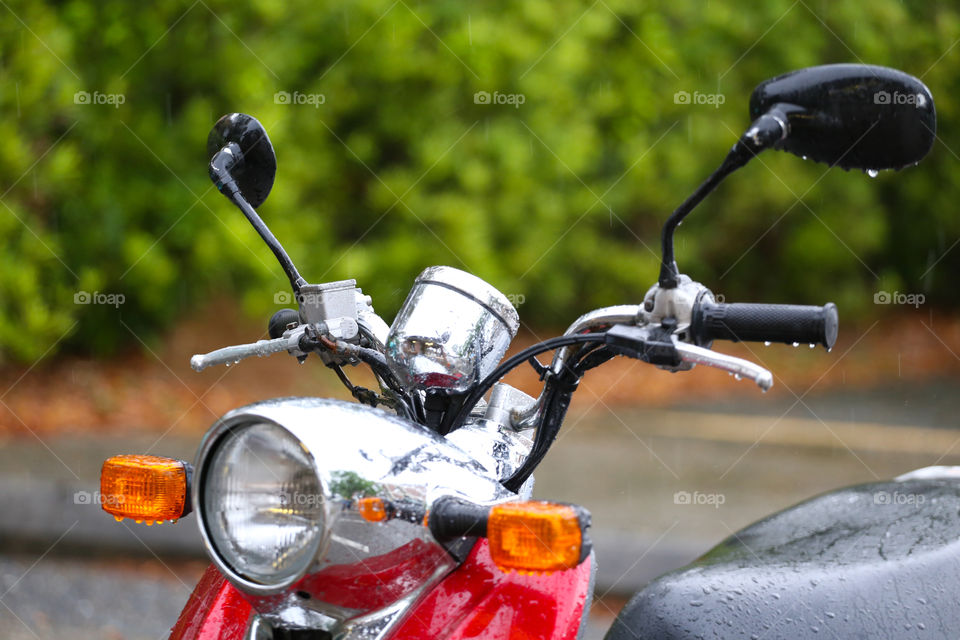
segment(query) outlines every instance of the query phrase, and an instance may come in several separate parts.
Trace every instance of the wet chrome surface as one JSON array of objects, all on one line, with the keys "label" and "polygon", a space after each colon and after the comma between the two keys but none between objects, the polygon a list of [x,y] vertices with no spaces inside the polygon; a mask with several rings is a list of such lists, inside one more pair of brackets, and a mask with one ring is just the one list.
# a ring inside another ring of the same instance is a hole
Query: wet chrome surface
[{"label": "wet chrome surface", "polygon": [[[280,426],[298,438],[310,455],[323,488],[327,524],[319,550],[308,571],[276,585],[257,584],[244,579],[225,564],[211,542],[204,510],[198,510],[198,523],[209,554],[225,577],[249,596],[260,615],[271,624],[295,628],[354,629],[343,638],[358,637],[366,622],[382,627],[385,617],[397,620],[408,602],[455,567],[453,559],[421,523],[428,507],[440,496],[451,495],[486,504],[517,498],[500,485],[494,473],[457,446],[424,427],[362,405],[326,399],[288,398],[255,404],[228,413],[205,435],[197,461],[193,500],[201,506],[207,465],[222,438],[239,425],[266,421]],[[395,508],[393,517],[381,522],[366,521],[355,508],[360,497],[380,497]]]},{"label": "wet chrome surface", "polygon": [[468,273],[448,267],[430,267],[420,274],[391,327],[386,346],[386,357],[392,371],[408,387],[422,389],[439,388],[462,393],[494,370],[502,358],[519,327],[519,316],[507,298],[488,283]]}]

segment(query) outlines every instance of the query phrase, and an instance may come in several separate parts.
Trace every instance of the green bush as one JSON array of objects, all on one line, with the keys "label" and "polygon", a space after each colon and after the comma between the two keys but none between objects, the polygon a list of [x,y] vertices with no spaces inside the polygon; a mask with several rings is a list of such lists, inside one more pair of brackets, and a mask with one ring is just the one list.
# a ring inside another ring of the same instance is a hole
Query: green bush
[{"label": "green bush", "polygon": [[[519,312],[529,327],[555,330],[591,307],[639,300],[656,275],[660,223],[712,169],[747,123],[747,98],[757,82],[796,67],[858,60],[897,67],[922,77],[937,98],[941,140],[921,168],[872,179],[770,152],[725,183],[678,231],[680,268],[733,300],[817,303],[835,299],[846,319],[874,314],[873,293],[880,289],[922,292],[936,305],[956,307],[960,298],[950,277],[960,266],[960,250],[949,251],[958,237],[955,124],[960,10],[929,3],[880,0],[870,3],[769,1],[744,10],[738,3],[567,1],[461,3],[256,1],[245,6],[220,0],[150,2],[19,0],[6,5],[0,44],[0,185],[0,238],[0,347],[7,358],[29,361],[63,346],[99,353],[146,338],[211,299],[240,298],[247,312],[268,317],[285,282],[278,266],[241,215],[213,189],[206,176],[205,137],[215,119],[233,110],[253,114],[265,124],[277,149],[279,170],[274,190],[261,212],[309,281],[355,277],[389,320],[416,274],[427,265],[445,263],[472,271],[525,302]],[[74,304],[77,292],[123,295],[122,306]],[[675,103],[677,91],[725,96],[720,105]],[[476,92],[522,97],[522,104],[477,104]],[[280,104],[277,92],[324,98]],[[77,104],[78,91],[90,94],[90,104]]]}]

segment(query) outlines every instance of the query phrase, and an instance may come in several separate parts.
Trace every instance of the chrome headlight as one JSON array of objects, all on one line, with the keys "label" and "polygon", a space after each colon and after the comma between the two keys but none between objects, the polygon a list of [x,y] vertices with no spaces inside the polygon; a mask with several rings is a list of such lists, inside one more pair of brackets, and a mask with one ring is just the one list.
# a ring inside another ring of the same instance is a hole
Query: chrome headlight
[{"label": "chrome headlight", "polygon": [[[214,564],[233,585],[244,592],[260,616],[276,628],[323,628],[342,638],[358,637],[344,631],[389,618],[396,621],[427,586],[443,578],[455,565],[455,560],[422,523],[428,508],[441,496],[459,495],[487,505],[513,498],[492,474],[462,450],[426,428],[364,405],[324,399],[285,398],[242,407],[223,416],[205,436],[196,461],[192,494],[201,535]],[[378,498],[383,518],[366,512],[366,498]]]},{"label": "chrome headlight", "polygon": [[325,517],[322,485],[309,452],[285,429],[267,422],[251,422],[234,427],[223,435],[205,468],[201,491],[206,534],[216,553],[238,575],[251,582],[266,586],[279,586],[297,579],[308,567],[324,541]]}]

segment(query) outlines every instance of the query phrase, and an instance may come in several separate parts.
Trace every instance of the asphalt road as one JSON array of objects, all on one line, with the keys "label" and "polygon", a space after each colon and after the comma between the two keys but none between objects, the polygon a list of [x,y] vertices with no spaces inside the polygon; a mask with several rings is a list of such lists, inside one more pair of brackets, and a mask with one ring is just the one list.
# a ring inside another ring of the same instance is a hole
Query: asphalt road
[{"label": "asphalt road", "polygon": [[65,639],[78,640],[160,640],[166,637],[205,565],[200,562],[161,563],[157,560],[88,560],[49,554],[41,558],[20,554],[0,557],[0,637],[9,640]]}]

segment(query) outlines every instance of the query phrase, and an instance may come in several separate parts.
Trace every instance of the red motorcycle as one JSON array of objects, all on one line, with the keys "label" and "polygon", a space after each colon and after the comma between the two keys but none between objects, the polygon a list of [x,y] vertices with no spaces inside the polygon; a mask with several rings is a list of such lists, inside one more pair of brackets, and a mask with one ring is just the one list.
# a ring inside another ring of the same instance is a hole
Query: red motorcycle
[{"label": "red motorcycle", "polygon": [[[408,639],[524,638],[573,640],[582,632],[592,596],[595,561],[588,533],[590,514],[580,506],[532,499],[533,473],[557,436],[575,389],[587,371],[621,355],[676,372],[700,365],[716,367],[769,389],[773,375],[758,365],[711,350],[717,339],[833,345],[837,335],[837,307],[718,303],[708,288],[678,272],[672,242],[677,225],[722,179],[767,148],[781,149],[835,166],[873,171],[915,165],[930,149],[937,123],[931,93],[919,80],[896,70],[864,65],[830,65],[791,72],[760,84],[750,98],[751,123],[717,170],[670,217],[663,228],[661,273],[640,303],[593,310],[576,320],[565,333],[503,359],[520,323],[508,298],[476,276],[443,265],[423,270],[390,327],[381,319],[354,280],[309,285],[256,212],[273,185],[277,162],[267,133],[256,119],[236,112],[218,120],[208,139],[210,178],[244,214],[279,259],[299,307],[278,311],[269,322],[270,339],[192,356],[193,369],[285,352],[301,361],[313,355],[338,376],[358,402],[284,397],[227,412],[205,435],[195,463],[150,456],[116,456],[104,462],[101,480],[104,510],[139,522],[174,521],[194,511],[211,563],[169,636],[175,640],[227,638]],[[766,553],[750,559],[732,538],[694,564],[648,585],[620,614],[607,638],[753,637],[806,637],[818,632],[785,616],[793,598],[811,598],[809,584],[776,602],[763,599],[772,585],[802,583],[815,574],[833,609],[855,606],[867,616],[837,616],[820,626],[842,637],[863,636],[871,627],[870,609],[934,576],[936,567],[909,559],[920,535],[938,528],[922,510],[896,515],[898,522],[927,522],[885,552],[904,561],[864,575],[893,571],[894,581],[862,579],[850,568],[863,549],[800,533],[844,521],[854,535],[890,525],[851,498],[849,488],[779,514],[738,534]],[[537,399],[499,381],[506,373],[524,364],[534,367],[544,384]],[[914,489],[938,494],[927,505],[960,504],[955,485],[931,478],[902,480]],[[345,369],[362,364],[370,367],[380,388],[373,390],[353,385]],[[944,601],[935,613],[942,619],[960,619],[956,603]],[[733,592],[751,605],[744,614],[732,615]],[[960,509],[955,508],[942,518],[955,522]],[[536,357],[554,351],[549,365]],[[938,582],[957,586],[957,575]]]}]

